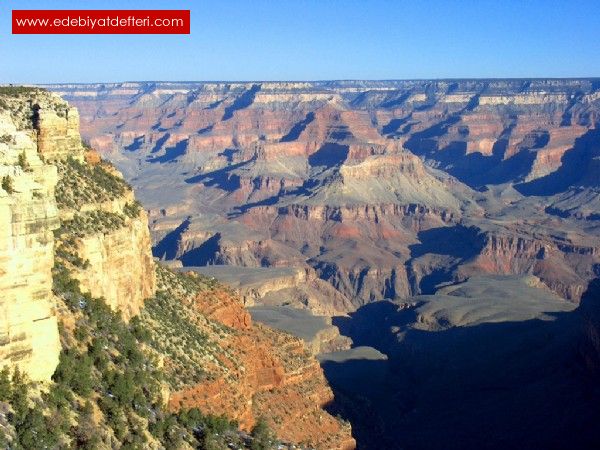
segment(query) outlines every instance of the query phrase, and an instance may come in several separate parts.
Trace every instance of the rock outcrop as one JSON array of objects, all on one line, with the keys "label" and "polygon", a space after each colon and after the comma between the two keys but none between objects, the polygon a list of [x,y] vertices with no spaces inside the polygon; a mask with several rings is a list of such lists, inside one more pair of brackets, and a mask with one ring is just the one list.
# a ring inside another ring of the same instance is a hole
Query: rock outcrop
[{"label": "rock outcrop", "polygon": [[34,122],[37,132],[38,151],[43,159],[49,161],[71,157],[75,157],[81,155],[83,151],[79,128],[79,116],[77,108],[59,104],[55,109],[44,108],[38,105],[34,111]]},{"label": "rock outcrop", "polygon": [[[316,359],[312,356],[301,339],[254,322],[244,308],[240,297],[214,280],[191,272],[187,274],[176,274],[158,266],[159,291],[156,299],[151,299],[140,317],[157,338],[155,345],[158,351],[166,354],[164,362],[171,386],[169,405],[172,410],[199,407],[203,412],[219,415],[224,414],[238,421],[243,429],[250,430],[259,417],[265,419],[281,440],[320,449],[353,449],[356,441],[351,437],[349,424],[333,417],[323,409],[333,401],[333,394]],[[185,336],[196,336],[192,341]]]},{"label": "rock outcrop", "polygon": [[[84,161],[85,152],[79,136],[77,111],[55,95],[35,89],[10,88],[0,95],[2,106],[0,113],[0,177],[2,184],[0,191],[0,283],[2,312],[0,365],[17,366],[35,380],[49,380],[57,365],[60,349],[55,298],[52,289],[52,271],[58,260],[70,265],[84,290],[98,297],[104,297],[112,308],[121,312],[127,318],[138,313],[145,299],[155,293],[155,276],[146,214],[135,204],[131,190],[119,177],[100,168],[89,168]],[[91,217],[99,211],[111,215],[117,222],[103,228],[90,221],[87,229],[74,230],[71,225],[81,216]],[[108,189],[117,188],[110,199],[102,197]],[[65,229],[76,232],[67,235]]]},{"label": "rock outcrop", "polygon": [[96,233],[82,237],[77,244],[77,255],[82,259],[88,262],[87,268],[79,270],[76,277],[80,281],[82,288],[97,297],[103,297],[114,310],[119,310],[127,318],[138,314],[143,305],[145,299],[155,294],[155,284],[154,263],[150,252],[151,244],[145,213],[140,212],[140,216],[127,220],[123,227],[106,233]]},{"label": "rock outcrop", "polygon": [[19,117],[11,117],[9,110],[14,100],[10,99],[11,105],[4,111],[0,110],[0,178],[2,182],[0,194],[0,367],[17,367],[28,374],[35,381],[49,380],[57,365],[60,351],[55,298],[52,292],[52,269],[54,262],[54,240],[52,231],[59,226],[58,212],[54,196],[54,191],[57,180],[56,168],[45,164],[39,159],[35,136],[30,129],[19,129]]}]

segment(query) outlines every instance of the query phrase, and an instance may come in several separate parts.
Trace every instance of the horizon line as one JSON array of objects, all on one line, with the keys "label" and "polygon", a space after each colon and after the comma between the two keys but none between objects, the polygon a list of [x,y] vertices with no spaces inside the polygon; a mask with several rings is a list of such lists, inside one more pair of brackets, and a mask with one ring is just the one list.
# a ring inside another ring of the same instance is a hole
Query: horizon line
[{"label": "horizon line", "polygon": [[293,80],[277,79],[269,80],[265,79],[261,80],[236,80],[226,79],[220,80],[216,79],[212,80],[132,80],[110,81],[78,81],[22,83],[16,82],[0,82],[0,86],[15,85],[27,86],[76,85],[105,84],[146,83],[192,83],[205,84],[238,83],[242,84],[249,83],[320,83],[343,82],[415,82],[434,81],[438,82],[447,81],[520,81],[537,80],[542,81],[546,80],[555,81],[579,81],[600,80],[600,76],[553,77],[542,77],[537,76],[533,77],[459,77],[425,78],[391,78],[373,79],[367,78],[311,79]]}]

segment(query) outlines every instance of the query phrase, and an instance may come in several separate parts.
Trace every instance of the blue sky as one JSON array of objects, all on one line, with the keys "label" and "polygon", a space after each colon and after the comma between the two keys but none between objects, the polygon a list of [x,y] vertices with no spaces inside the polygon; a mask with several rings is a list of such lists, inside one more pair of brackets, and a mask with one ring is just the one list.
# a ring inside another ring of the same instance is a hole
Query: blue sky
[{"label": "blue sky", "polygon": [[[600,6],[596,0],[470,0],[421,1],[335,0],[194,0],[8,0],[0,3],[0,82],[24,83],[147,80],[275,80],[518,77],[573,77],[600,76]],[[130,35],[92,36],[68,35],[11,35],[10,28],[10,9],[191,9],[191,36]]]}]

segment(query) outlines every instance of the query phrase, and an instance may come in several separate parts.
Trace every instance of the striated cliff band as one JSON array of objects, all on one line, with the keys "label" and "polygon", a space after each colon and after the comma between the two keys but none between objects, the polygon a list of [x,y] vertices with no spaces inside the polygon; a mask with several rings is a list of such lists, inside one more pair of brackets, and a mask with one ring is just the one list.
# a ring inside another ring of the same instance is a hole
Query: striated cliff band
[{"label": "striated cliff band", "polygon": [[120,173],[79,138],[79,112],[58,96],[39,88],[0,87],[0,337],[0,445],[10,448],[181,448],[296,448],[349,449],[355,447],[349,423],[324,411],[334,398],[321,369],[302,340],[253,322],[238,295],[213,279],[195,273],[176,273],[153,261],[147,214]]},{"label": "striated cliff band", "polygon": [[165,260],[179,260],[184,267],[217,264],[251,267],[290,267],[304,271],[311,287],[293,282],[280,292],[280,301],[327,315],[344,314],[374,300],[397,299],[434,292],[439,284],[462,281],[475,274],[533,275],[563,299],[576,303],[600,269],[600,249],[597,222],[600,217],[600,137],[597,126],[600,116],[600,82],[596,79],[365,81],[230,83],[134,83],[48,86],[80,108],[83,136],[104,156],[120,168],[148,209],[155,256]]}]

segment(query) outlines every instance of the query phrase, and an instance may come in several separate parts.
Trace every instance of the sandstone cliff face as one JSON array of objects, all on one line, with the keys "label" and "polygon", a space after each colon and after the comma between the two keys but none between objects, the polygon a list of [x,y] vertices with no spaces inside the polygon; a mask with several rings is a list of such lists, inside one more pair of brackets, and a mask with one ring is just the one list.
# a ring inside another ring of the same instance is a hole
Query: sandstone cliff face
[{"label": "sandstone cliff face", "polygon": [[63,159],[69,156],[74,157],[78,157],[82,155],[83,151],[79,129],[79,115],[76,108],[65,105],[57,111],[50,109],[36,109],[34,120],[34,124],[37,130],[38,146],[38,151],[45,160],[50,161],[58,159]]},{"label": "sandstone cliff face", "polygon": [[[0,243],[1,337],[0,364],[22,368],[34,380],[48,380],[56,367],[60,350],[55,299],[52,290],[52,268],[66,256],[85,263],[74,271],[83,289],[99,297],[105,297],[110,306],[123,312],[126,318],[138,313],[144,299],[154,294],[155,279],[146,214],[141,210],[131,214],[133,195],[129,189],[123,190],[122,196],[95,204],[94,196],[81,200],[94,181],[65,180],[65,171],[60,169],[67,159],[82,168],[85,154],[78,131],[78,112],[55,95],[32,89],[21,92],[16,88],[13,93],[0,96],[2,103],[0,114],[0,177],[2,184],[0,191]],[[112,214],[123,218],[118,229],[81,233],[77,239],[69,235],[69,250],[65,253],[61,229],[79,213],[89,214],[103,208]],[[76,183],[71,192],[80,196],[74,204],[66,205],[65,181]],[[122,213],[130,211],[130,217]]]},{"label": "sandstone cliff face", "polygon": [[121,311],[126,319],[138,314],[143,305],[145,299],[155,294],[155,284],[154,263],[150,252],[151,244],[145,212],[138,217],[131,219],[121,228],[112,232],[87,235],[80,239],[77,245],[77,254],[90,265],[86,269],[77,271],[76,278],[79,279],[83,290],[90,292],[93,296],[105,298],[107,303],[115,310]]},{"label": "sandstone cliff face", "polygon": [[63,225],[57,232],[59,254],[61,261],[68,265],[74,278],[79,280],[82,289],[96,297],[102,297],[113,310],[121,311],[125,320],[138,314],[145,300],[155,294],[155,277],[154,264],[150,250],[151,246],[147,215],[136,201],[130,188],[122,179],[121,175],[110,166],[98,160],[94,153],[81,151],[74,157],[70,152],[55,154],[59,177],[58,191],[60,217]]},{"label": "sandstone cliff face", "polygon": [[18,367],[36,381],[48,380],[57,366],[60,349],[54,296],[52,292],[52,276],[51,271],[54,261],[54,242],[52,230],[58,227],[58,214],[54,197],[54,189],[57,179],[56,168],[43,164],[38,155],[34,134],[29,131],[17,130],[18,121],[13,119],[8,112],[0,111],[0,177],[3,181],[0,195],[0,366]]}]

